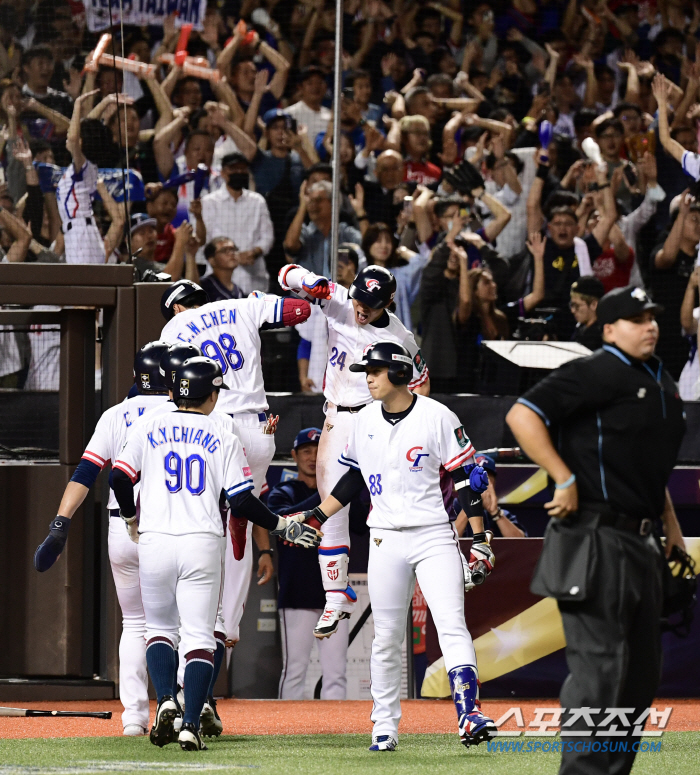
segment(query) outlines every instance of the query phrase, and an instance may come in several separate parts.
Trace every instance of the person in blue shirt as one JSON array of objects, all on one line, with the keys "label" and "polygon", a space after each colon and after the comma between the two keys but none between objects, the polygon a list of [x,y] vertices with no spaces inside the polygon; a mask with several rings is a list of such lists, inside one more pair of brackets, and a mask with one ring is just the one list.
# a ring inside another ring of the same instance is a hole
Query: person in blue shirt
[{"label": "person in blue shirt", "polygon": [[[297,552],[294,547],[278,541],[278,574],[279,586],[278,607],[282,639],[283,666],[279,687],[279,699],[307,699],[305,691],[306,675],[314,642],[318,646],[323,676],[321,699],[346,699],[346,670],[349,629],[349,619],[342,620],[334,637],[321,640],[314,639],[313,629],[325,606],[325,596],[318,559],[314,552]],[[298,469],[298,478],[282,482],[270,491],[267,501],[268,508],[276,514],[285,515],[313,509],[321,503],[316,478],[316,460],[321,429],[312,427],[301,430],[296,436],[291,454]]]}]

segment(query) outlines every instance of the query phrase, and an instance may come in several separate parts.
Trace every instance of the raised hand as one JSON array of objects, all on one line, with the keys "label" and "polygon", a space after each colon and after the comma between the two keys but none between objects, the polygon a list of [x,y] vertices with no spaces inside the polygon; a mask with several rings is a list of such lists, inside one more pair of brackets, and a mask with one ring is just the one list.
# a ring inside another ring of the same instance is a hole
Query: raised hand
[{"label": "raised hand", "polygon": [[536,260],[543,260],[546,246],[547,238],[542,236],[541,232],[533,232],[529,237],[526,243],[528,249]]}]

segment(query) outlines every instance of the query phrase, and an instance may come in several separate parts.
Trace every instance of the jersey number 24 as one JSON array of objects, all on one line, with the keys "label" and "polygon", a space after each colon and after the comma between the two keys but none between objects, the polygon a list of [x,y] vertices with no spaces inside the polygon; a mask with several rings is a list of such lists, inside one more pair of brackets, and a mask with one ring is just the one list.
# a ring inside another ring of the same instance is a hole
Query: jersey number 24
[{"label": "jersey number 24", "polygon": [[331,355],[329,361],[330,365],[334,367],[338,366],[341,372],[344,368],[347,355],[345,351],[339,353],[338,348],[333,347],[331,351]]}]

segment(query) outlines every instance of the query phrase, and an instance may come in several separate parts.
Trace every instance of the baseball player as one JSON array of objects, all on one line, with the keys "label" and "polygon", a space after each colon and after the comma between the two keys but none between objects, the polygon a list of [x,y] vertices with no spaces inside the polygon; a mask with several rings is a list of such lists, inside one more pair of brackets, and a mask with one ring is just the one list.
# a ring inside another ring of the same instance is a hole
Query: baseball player
[{"label": "baseball player", "polygon": [[[168,345],[161,342],[151,342],[143,347],[134,358],[134,373],[138,394],[106,410],[101,417],[63,496],[56,517],[51,523],[49,537],[37,548],[33,563],[39,572],[49,570],[63,550],[73,515],[83,502],[102,468],[111,461],[115,461],[129,430],[141,416],[163,406],[168,400],[167,390],[159,372],[160,360]],[[119,691],[124,710],[122,718],[124,736],[144,735],[148,727],[149,709],[145,645],[145,619],[139,584],[137,547],[130,540],[119,518],[118,504],[114,492],[110,490],[108,505],[109,517],[108,552],[119,604],[124,618],[119,648]]]},{"label": "baseball player", "polygon": [[[321,499],[326,498],[344,470],[338,461],[361,412],[373,400],[364,378],[350,371],[349,365],[360,360],[367,347],[381,339],[397,342],[407,348],[413,359],[413,370],[409,389],[424,395],[429,394],[429,373],[413,335],[390,310],[396,289],[396,280],[387,269],[373,265],[360,270],[348,290],[296,265],[289,265],[279,272],[279,281],[282,288],[307,296],[320,305],[328,321],[328,357],[324,379],[325,411],[326,417],[319,446],[317,464],[317,480]],[[326,597],[326,606],[313,632],[317,638],[329,637],[337,631],[339,621],[350,617],[357,598],[348,581],[349,545],[349,508],[343,508],[324,528],[324,537],[318,554]]]},{"label": "baseball player", "polygon": [[100,155],[111,143],[111,138],[105,138],[106,128],[96,119],[86,119],[81,122],[81,110],[85,99],[97,92],[93,91],[81,95],[76,99],[65,145],[72,155],[72,163],[66,169],[57,186],[56,195],[64,238],[66,263],[106,263],[105,245],[92,210],[92,200],[97,190]]},{"label": "baseball player", "polygon": [[[182,280],[167,289],[162,296],[161,311],[168,322],[161,333],[164,342],[196,344],[205,355],[218,362],[229,388],[221,391],[218,407],[234,419],[252,472],[255,495],[259,495],[265,480],[267,469],[275,453],[274,422],[268,423],[265,411],[269,408],[264,387],[260,351],[260,329],[293,326],[309,318],[310,306],[307,301],[260,294],[246,298],[208,303],[208,297],[201,287],[190,281]],[[252,551],[249,545],[253,526],[240,519],[231,520],[232,533],[231,548],[226,551],[226,569],[223,594],[224,618],[229,638],[238,640],[239,625],[250,585],[252,565]]]},{"label": "baseball player", "polygon": [[460,503],[467,513],[474,535],[468,567],[474,570],[479,562],[485,574],[492,570],[495,559],[483,530],[483,507],[479,494],[488,487],[488,478],[482,467],[474,464],[474,448],[456,415],[442,404],[409,391],[414,358],[406,348],[396,342],[380,341],[369,347],[361,361],[348,366],[354,372],[365,372],[368,389],[374,401],[359,414],[339,462],[347,471],[320,506],[301,515],[312,524],[324,524],[367,483],[373,504],[368,520],[371,538],[368,568],[368,585],[375,627],[370,666],[374,729],[371,751],[395,751],[400,717],[401,647],[405,633],[408,608],[417,579],[434,619],[457,712],[460,738],[467,747],[487,740],[496,733],[495,724],[480,711],[475,651],[464,618],[464,576],[457,538],[445,509],[440,484],[441,466],[451,473]]},{"label": "baseball player", "polygon": [[[173,694],[177,666],[174,652],[179,639],[186,661],[184,690],[186,707],[177,740],[183,750],[204,750],[199,731],[200,716],[211,684],[216,646],[214,631],[221,586],[221,540],[224,533],[219,507],[220,492],[224,491],[231,506],[255,523],[297,545],[311,547],[319,545],[321,534],[313,528],[291,519],[277,517],[253,495],[253,478],[238,437],[221,429],[210,417],[222,389],[227,390],[219,364],[208,357],[193,357],[176,370],[174,398],[178,410],[145,421],[132,431],[113,468],[113,488],[131,537],[139,543],[139,575],[146,618],[147,664],[159,701],[150,737],[152,743],[161,747],[175,740],[174,722],[179,710]],[[139,520],[134,499],[134,485],[141,475]]]}]

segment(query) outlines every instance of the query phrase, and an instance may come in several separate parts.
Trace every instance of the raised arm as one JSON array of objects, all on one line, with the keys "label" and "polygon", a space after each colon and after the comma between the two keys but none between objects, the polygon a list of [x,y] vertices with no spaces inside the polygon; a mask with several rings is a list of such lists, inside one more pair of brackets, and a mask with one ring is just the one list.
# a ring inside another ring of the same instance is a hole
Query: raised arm
[{"label": "raised arm", "polygon": [[455,320],[461,324],[466,324],[471,316],[473,306],[471,290],[471,285],[469,281],[468,266],[468,257],[466,251],[462,246],[455,246],[449,248],[458,255],[460,269],[459,280],[458,303],[455,313]]},{"label": "raised arm", "polygon": [[149,74],[144,80],[150,91],[154,100],[159,116],[154,128],[156,133],[173,119],[173,108],[170,100],[157,80],[154,74]]},{"label": "raised arm", "polygon": [[8,262],[24,262],[32,237],[31,233],[25,223],[15,216],[11,214],[4,208],[0,208],[0,221],[10,234],[15,239],[6,255]]},{"label": "raised arm", "polygon": [[252,98],[244,120],[243,129],[251,138],[255,139],[255,130],[260,109],[261,102],[264,95],[268,88],[268,82],[269,74],[267,70],[261,70],[256,73],[254,81],[254,90]]},{"label": "raised arm", "polygon": [[523,298],[523,303],[524,309],[528,312],[533,309],[545,299],[544,256],[547,238],[542,236],[539,230],[531,233],[526,244],[533,257],[534,271],[532,291]]},{"label": "raised arm", "polygon": [[541,200],[545,181],[548,175],[548,160],[546,152],[542,151],[538,154],[538,166],[536,176],[532,184],[528,195],[526,208],[527,214],[527,225],[528,233],[539,232],[542,228],[544,219],[541,207]]},{"label": "raised arm", "polygon": [[428,210],[430,202],[434,195],[432,190],[423,187],[418,196],[414,198],[413,207],[413,214],[417,232],[417,242],[420,244],[426,243],[434,233],[432,224]]},{"label": "raised arm", "polygon": [[246,157],[250,162],[255,156],[258,149],[257,145],[252,137],[248,133],[231,122],[224,122],[225,131],[235,143],[239,149]]},{"label": "raised arm", "polygon": [[221,72],[228,73],[229,66],[234,57],[241,42],[242,37],[236,25],[232,36],[228,43],[219,54],[216,61],[216,66]]},{"label": "raised arm", "polygon": [[165,180],[172,172],[175,165],[175,160],[172,152],[170,146],[171,141],[178,135],[187,123],[189,118],[190,112],[189,108],[183,107],[174,111],[174,118],[155,135],[153,143],[153,149],[159,172]]},{"label": "raised arm", "polygon": [[657,73],[653,80],[652,87],[653,95],[657,102],[658,110],[658,125],[659,139],[664,149],[668,153],[681,164],[685,151],[684,147],[675,140],[671,138],[668,117],[668,106],[669,86],[664,76]]},{"label": "raised arm", "polygon": [[97,180],[97,190],[111,219],[110,227],[104,239],[105,261],[107,261],[114,250],[118,247],[122,240],[125,221],[125,213],[123,205],[121,206],[115,201],[109,192],[102,178]]},{"label": "raised arm", "polygon": [[689,278],[686,288],[680,311],[680,322],[682,327],[687,335],[693,335],[697,332],[698,326],[698,322],[693,314],[695,308],[698,291],[698,285],[700,278],[700,267],[695,267]]},{"label": "raised arm", "polygon": [[602,163],[596,171],[596,175],[599,188],[603,190],[602,202],[598,203],[600,211],[600,217],[592,233],[601,248],[604,247],[609,235],[611,229],[616,221],[616,208],[611,186],[607,179],[607,165]]},{"label": "raised arm", "polygon": [[80,127],[82,110],[85,100],[89,98],[92,94],[98,91],[94,92],[89,92],[78,97],[74,103],[73,112],[68,130],[66,142],[66,148],[71,154],[76,172],[82,168],[86,160],[81,150],[80,133]]},{"label": "raised arm", "polygon": [[287,83],[290,68],[290,64],[282,54],[263,40],[259,46],[258,50],[275,68],[275,72],[269,84],[268,89],[277,100],[281,99]]},{"label": "raised arm", "polygon": [[70,124],[69,119],[59,112],[51,109],[30,96],[23,104],[25,110],[35,112],[47,119],[54,125],[60,135],[68,131]]},{"label": "raised arm", "polygon": [[488,207],[494,217],[484,228],[484,232],[488,241],[493,242],[502,231],[511,219],[511,212],[497,199],[484,191],[480,198],[483,203]]},{"label": "raised arm", "polygon": [[219,83],[211,82],[211,86],[218,100],[224,103],[228,106],[231,113],[231,120],[238,126],[242,127],[245,119],[245,114],[235,93],[231,88],[224,76]]},{"label": "raised arm", "polygon": [[657,269],[667,269],[675,264],[680,248],[684,222],[689,211],[690,203],[690,199],[688,189],[681,194],[681,200],[678,214],[661,250],[658,251],[654,257],[654,263]]}]

